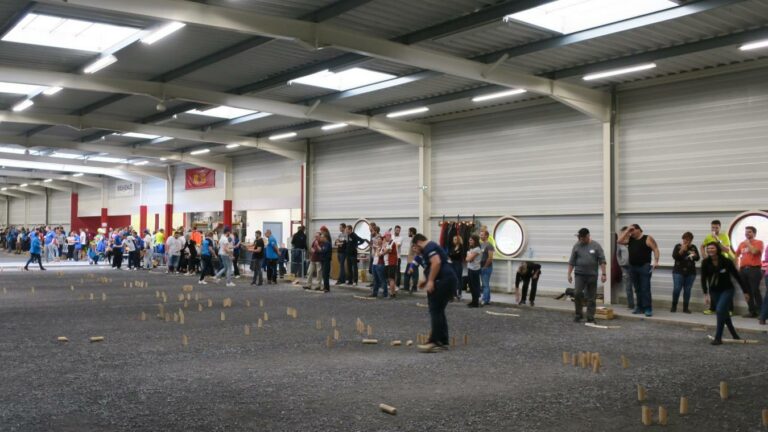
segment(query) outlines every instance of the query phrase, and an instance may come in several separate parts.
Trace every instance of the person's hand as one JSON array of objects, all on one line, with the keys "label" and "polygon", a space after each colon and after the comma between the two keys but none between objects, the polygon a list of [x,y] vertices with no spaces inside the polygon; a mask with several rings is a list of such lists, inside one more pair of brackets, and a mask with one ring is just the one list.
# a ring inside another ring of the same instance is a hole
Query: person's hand
[{"label": "person's hand", "polygon": [[651,271],[655,271],[657,269],[658,265],[658,261],[656,261],[652,266],[652,267]]},{"label": "person's hand", "polygon": [[709,294],[705,294],[704,301],[705,299],[705,305],[709,306],[710,304],[710,298]]},{"label": "person's hand", "polygon": [[420,281],[418,284],[418,288],[421,289],[423,289],[425,286],[427,282],[425,279],[424,281]]},{"label": "person's hand", "polygon": [[606,274],[603,273],[601,276],[601,282],[604,283],[606,282],[607,278]]},{"label": "person's hand", "polygon": [[570,273],[567,277],[567,279],[569,283],[573,283],[573,278],[571,274]]},{"label": "person's hand", "polygon": [[747,293],[744,293],[745,300],[748,304],[751,300],[751,295]]},{"label": "person's hand", "polygon": [[428,294],[432,294],[433,293],[435,288],[434,286],[434,282],[430,281],[427,281],[425,285],[426,290]]}]

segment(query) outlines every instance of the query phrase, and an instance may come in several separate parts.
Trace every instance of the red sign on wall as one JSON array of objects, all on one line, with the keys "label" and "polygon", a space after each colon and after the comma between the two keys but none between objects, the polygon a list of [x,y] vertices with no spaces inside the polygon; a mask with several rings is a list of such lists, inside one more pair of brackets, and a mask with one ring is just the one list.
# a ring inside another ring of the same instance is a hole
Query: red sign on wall
[{"label": "red sign on wall", "polygon": [[194,168],[186,170],[185,181],[185,190],[197,189],[215,188],[215,170],[204,168]]}]

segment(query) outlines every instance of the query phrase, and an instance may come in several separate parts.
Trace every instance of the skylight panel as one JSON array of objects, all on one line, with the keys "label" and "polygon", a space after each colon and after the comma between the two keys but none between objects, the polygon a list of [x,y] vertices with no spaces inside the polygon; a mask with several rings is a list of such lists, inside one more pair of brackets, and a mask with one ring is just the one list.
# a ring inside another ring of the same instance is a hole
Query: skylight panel
[{"label": "skylight panel", "polygon": [[[259,111],[255,111],[225,106],[221,106],[204,110],[199,110],[195,109],[186,112],[189,114],[213,117],[227,119],[229,120],[257,113]],[[265,113],[265,116],[269,114]]]},{"label": "skylight panel", "polygon": [[505,21],[514,20],[555,31],[559,33],[568,34],[624,20],[678,6],[675,2],[668,0],[650,0],[634,1],[612,0],[559,0],[504,17]]},{"label": "skylight panel", "polygon": [[121,136],[133,138],[146,139],[155,139],[161,137],[158,135],[146,134],[142,133],[130,132],[129,133],[125,133],[121,134]]},{"label": "skylight panel", "polygon": [[94,157],[89,157],[88,160],[96,162],[115,163],[127,163],[126,159],[117,158],[104,156],[92,156]]},{"label": "skylight panel", "polygon": [[45,87],[23,84],[4,82],[0,82],[0,93],[16,94],[23,95],[28,95],[37,93],[46,88]]},{"label": "skylight panel", "polygon": [[54,152],[49,155],[50,157],[66,159],[81,159],[83,156],[80,154],[70,153]]},{"label": "skylight panel", "polygon": [[129,39],[138,39],[143,31],[139,28],[120,26],[32,13],[28,13],[21,21],[2,38],[3,41],[85,51],[97,53],[101,53]]},{"label": "skylight panel", "polygon": [[288,82],[289,85],[296,84],[302,84],[317,87],[332,89],[338,91],[343,91],[388,80],[395,78],[395,76],[390,74],[374,71],[362,68],[352,68],[339,72],[334,72],[326,70],[302,77]]}]

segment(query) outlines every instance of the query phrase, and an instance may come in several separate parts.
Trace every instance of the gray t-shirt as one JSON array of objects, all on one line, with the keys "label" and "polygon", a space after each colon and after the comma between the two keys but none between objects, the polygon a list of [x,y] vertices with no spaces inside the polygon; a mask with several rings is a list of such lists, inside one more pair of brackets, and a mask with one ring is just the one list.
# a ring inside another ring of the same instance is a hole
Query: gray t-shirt
[{"label": "gray t-shirt", "polygon": [[[494,246],[489,242],[491,241],[485,241],[487,242],[481,244],[482,256],[482,258],[481,265],[485,265],[485,264],[489,257],[490,256],[492,257],[495,251],[495,250]],[[490,264],[488,267],[492,267],[493,263],[492,260]]]},{"label": "gray t-shirt", "polygon": [[469,250],[467,254],[472,254],[472,253],[476,254],[472,260],[467,263],[467,269],[475,271],[480,270],[481,266],[482,258],[482,251],[480,247],[476,247]]},{"label": "gray t-shirt", "polygon": [[598,265],[606,263],[604,252],[600,244],[594,241],[590,241],[587,245],[578,241],[574,246],[570,255],[569,264],[573,266],[575,274],[580,275],[598,275]]}]

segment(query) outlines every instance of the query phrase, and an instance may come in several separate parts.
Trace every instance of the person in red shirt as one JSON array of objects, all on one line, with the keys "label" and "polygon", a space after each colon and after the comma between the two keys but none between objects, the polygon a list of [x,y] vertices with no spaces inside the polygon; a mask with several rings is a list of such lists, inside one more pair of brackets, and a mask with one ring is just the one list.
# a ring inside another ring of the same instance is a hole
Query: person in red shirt
[{"label": "person in red shirt", "polygon": [[394,240],[391,232],[385,233],[382,248],[382,255],[384,260],[385,270],[385,274],[388,282],[390,295],[392,298],[396,297],[397,291],[396,284],[398,253],[397,245]]},{"label": "person in red shirt", "polygon": [[762,297],[759,288],[762,277],[761,261],[761,257],[764,247],[763,242],[755,238],[756,234],[756,228],[752,226],[746,226],[745,231],[746,239],[739,245],[737,250],[739,261],[740,277],[743,282],[742,287],[748,306],[749,312],[743,317],[748,318],[757,318],[762,305]]}]

